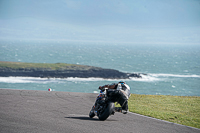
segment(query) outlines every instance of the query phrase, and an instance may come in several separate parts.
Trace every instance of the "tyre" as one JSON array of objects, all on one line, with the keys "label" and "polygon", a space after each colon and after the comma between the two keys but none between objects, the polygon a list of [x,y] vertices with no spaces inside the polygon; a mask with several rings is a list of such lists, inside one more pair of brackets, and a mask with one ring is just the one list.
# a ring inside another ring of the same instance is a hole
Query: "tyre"
[{"label": "tyre", "polygon": [[105,111],[100,114],[99,115],[98,117],[100,118],[98,119],[103,121],[107,119],[113,112],[113,110],[115,107],[114,103],[110,102],[109,102],[105,110],[103,110]]},{"label": "tyre", "polygon": [[92,111],[90,111],[89,116],[91,118],[93,118],[95,115],[96,114]]}]

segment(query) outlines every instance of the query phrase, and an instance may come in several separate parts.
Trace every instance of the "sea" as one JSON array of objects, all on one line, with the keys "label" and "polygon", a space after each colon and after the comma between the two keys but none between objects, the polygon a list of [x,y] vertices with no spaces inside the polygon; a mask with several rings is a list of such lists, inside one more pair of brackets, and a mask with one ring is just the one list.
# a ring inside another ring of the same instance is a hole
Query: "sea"
[{"label": "sea", "polygon": [[131,87],[131,93],[137,94],[156,95],[192,96],[200,96],[200,45],[190,44],[148,44],[126,43],[93,42],[82,42],[70,41],[66,42],[58,41],[0,41],[0,61],[22,62],[37,63],[64,63],[86,65],[105,68],[114,69],[124,72],[131,73],[141,73],[142,78],[118,79],[88,78],[79,78],[75,77],[63,78],[15,77],[0,77],[0,88],[6,89],[37,90],[47,91],[50,87],[52,91],[73,92],[94,93],[99,93],[98,87],[107,84],[116,83],[120,81],[126,82]]}]

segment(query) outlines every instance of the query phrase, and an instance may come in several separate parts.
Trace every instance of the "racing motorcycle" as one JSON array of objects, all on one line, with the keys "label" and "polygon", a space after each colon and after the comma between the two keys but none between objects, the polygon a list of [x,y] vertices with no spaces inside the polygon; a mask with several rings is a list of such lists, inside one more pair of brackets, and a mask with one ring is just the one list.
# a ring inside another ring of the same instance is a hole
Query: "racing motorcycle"
[{"label": "racing motorcycle", "polygon": [[92,118],[95,116],[97,116],[99,119],[100,120],[104,121],[105,120],[111,115],[115,115],[114,114],[116,110],[115,105],[115,104],[113,103],[118,102],[115,97],[113,97],[111,89],[109,89],[109,93],[108,94],[108,89],[106,89],[103,91],[101,90],[99,95],[97,97],[95,105],[93,106],[89,114],[89,117]]}]

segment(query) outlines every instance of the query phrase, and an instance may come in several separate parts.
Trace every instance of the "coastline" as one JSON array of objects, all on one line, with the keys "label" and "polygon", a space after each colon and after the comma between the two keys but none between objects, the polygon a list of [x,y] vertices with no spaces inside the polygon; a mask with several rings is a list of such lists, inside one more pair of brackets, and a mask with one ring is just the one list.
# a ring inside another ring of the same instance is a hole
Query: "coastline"
[{"label": "coastline", "polygon": [[127,79],[131,77],[140,78],[142,78],[140,74],[136,73],[127,73],[121,72],[117,70],[111,69],[106,69],[98,67],[82,65],[77,65],[61,63],[49,64],[51,63],[31,63],[11,62],[6,62],[0,61],[0,76],[3,77],[7,77],[11,76],[18,77],[16,76],[31,77],[51,78],[66,78],[71,77],[86,78],[95,77],[93,78],[116,79]]}]

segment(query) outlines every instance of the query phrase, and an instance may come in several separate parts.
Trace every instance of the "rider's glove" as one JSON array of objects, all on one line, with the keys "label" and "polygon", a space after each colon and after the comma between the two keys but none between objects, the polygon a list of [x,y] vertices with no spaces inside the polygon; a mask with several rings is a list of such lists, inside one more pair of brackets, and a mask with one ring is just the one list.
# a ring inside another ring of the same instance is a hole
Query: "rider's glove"
[{"label": "rider's glove", "polygon": [[99,86],[99,90],[105,91],[103,90],[105,90],[104,86]]}]

